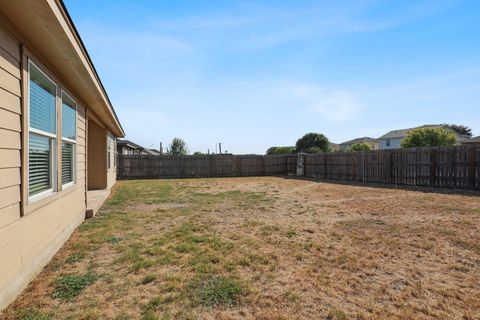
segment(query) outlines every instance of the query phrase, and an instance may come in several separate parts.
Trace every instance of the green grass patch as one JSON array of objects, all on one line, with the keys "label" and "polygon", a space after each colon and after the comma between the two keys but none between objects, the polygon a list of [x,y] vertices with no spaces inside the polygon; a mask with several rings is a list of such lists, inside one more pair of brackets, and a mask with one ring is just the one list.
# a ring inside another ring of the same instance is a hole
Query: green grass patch
[{"label": "green grass patch", "polygon": [[123,206],[134,203],[135,204],[141,203],[150,204],[164,203],[170,200],[173,187],[170,182],[158,181],[146,181],[138,180],[136,181],[119,182],[114,188],[114,192],[112,192],[112,196],[106,201],[106,206]]},{"label": "green grass patch", "polygon": [[105,241],[109,243],[114,244],[118,243],[123,240],[123,238],[114,236],[110,236],[105,238]]},{"label": "green grass patch", "polygon": [[153,282],[156,278],[157,277],[156,274],[152,273],[148,273],[148,274],[144,276],[141,282],[141,284],[145,285],[146,284]]},{"label": "green grass patch", "polygon": [[246,294],[245,285],[240,282],[240,281],[230,277],[223,277],[214,276],[207,278],[193,280],[188,286],[189,294],[194,304],[210,307],[221,306],[231,306],[238,303],[241,296]]},{"label": "green grass patch", "polygon": [[332,320],[344,320],[348,319],[346,313],[340,310],[334,310],[328,313],[327,319]]},{"label": "green grass patch", "polygon": [[290,230],[288,231],[287,231],[285,235],[287,236],[285,237],[291,238],[297,235],[296,231],[294,230]]},{"label": "green grass patch", "polygon": [[83,260],[85,256],[85,254],[81,252],[75,252],[67,257],[66,262],[66,263],[70,264],[74,264]]},{"label": "green grass patch", "polygon": [[86,274],[72,274],[60,277],[55,280],[54,285],[53,298],[62,300],[66,301],[70,301],[74,299],[87,287],[92,284],[97,280],[98,276],[94,274],[88,273]]},{"label": "green grass patch", "polygon": [[47,314],[40,311],[34,308],[26,308],[28,309],[23,309],[18,312],[18,317],[16,318],[23,320],[51,320],[54,318],[49,314]]}]

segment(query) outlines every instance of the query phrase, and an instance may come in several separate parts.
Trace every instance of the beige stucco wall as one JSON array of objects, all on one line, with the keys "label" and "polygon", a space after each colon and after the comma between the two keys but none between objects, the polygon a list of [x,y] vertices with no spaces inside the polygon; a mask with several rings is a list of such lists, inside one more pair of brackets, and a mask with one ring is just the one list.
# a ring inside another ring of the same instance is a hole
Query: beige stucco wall
[{"label": "beige stucco wall", "polygon": [[75,229],[84,219],[86,207],[86,119],[86,111],[80,104],[77,108],[77,128],[76,181],[75,185],[64,190],[59,190],[45,198],[29,204],[22,195],[22,174],[22,140],[21,133],[22,123],[21,115],[25,115],[24,124],[28,124],[27,114],[22,110],[21,101],[26,97],[21,94],[21,89],[24,84],[21,79],[26,73],[21,68],[21,61],[26,59],[20,52],[20,45],[13,35],[0,25],[0,310],[10,303],[27,285],[61,247]]}]

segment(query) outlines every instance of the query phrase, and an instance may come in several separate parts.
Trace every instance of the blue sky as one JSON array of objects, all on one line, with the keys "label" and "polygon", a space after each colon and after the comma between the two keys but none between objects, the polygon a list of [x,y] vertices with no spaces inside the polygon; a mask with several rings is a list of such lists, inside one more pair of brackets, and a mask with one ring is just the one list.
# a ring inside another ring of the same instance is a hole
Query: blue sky
[{"label": "blue sky", "polygon": [[362,136],[378,137],[389,130],[443,122],[464,124],[473,128],[475,135],[480,133],[480,1],[447,0],[383,1],[379,0],[311,1],[199,1],[64,0],[95,64],[129,139],[145,146],[157,147],[161,140],[167,145],[174,136],[184,138],[192,152],[214,150],[216,142],[222,142],[225,149],[234,153],[263,153],[269,146],[292,145],[306,132],[320,132],[336,143]]}]

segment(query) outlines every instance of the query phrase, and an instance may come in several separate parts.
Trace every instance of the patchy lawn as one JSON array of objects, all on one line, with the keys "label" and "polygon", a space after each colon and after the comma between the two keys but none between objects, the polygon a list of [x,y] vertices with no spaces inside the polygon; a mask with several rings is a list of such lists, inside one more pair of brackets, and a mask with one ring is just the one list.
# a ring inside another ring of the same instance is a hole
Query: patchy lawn
[{"label": "patchy lawn", "polygon": [[480,196],[438,194],[399,190],[340,185],[298,180],[266,177],[219,179],[124,181],[117,184],[112,195],[96,217],[84,223],[30,286],[0,317],[5,319],[344,319],[480,319]]}]

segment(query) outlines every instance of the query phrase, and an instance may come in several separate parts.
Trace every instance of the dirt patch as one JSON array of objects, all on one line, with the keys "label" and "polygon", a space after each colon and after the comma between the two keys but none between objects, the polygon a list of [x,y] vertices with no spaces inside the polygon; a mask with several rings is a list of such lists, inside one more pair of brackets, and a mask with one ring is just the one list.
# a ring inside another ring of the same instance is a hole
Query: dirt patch
[{"label": "dirt patch", "polygon": [[[41,319],[355,319],[480,319],[480,200],[477,196],[425,193],[412,191],[341,185],[300,180],[266,177],[249,178],[126,181],[118,183],[111,198],[97,217],[83,224],[51,262],[16,301],[1,315],[2,319],[15,319],[34,315]],[[52,295],[56,279],[72,274],[77,275],[93,274],[96,278],[71,301],[61,301]]]}]

